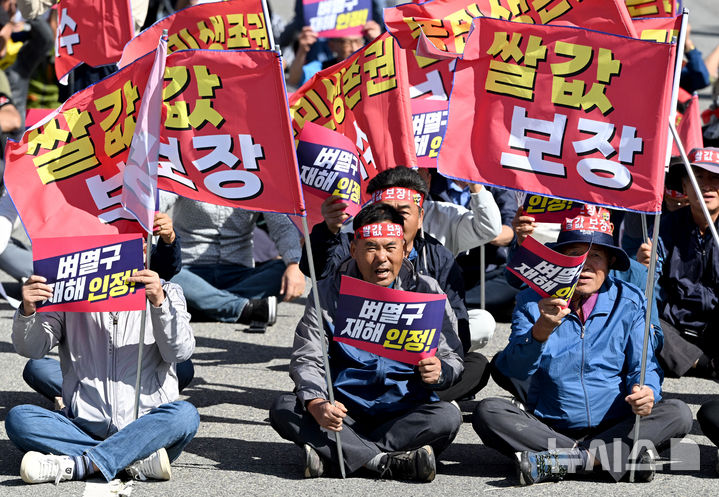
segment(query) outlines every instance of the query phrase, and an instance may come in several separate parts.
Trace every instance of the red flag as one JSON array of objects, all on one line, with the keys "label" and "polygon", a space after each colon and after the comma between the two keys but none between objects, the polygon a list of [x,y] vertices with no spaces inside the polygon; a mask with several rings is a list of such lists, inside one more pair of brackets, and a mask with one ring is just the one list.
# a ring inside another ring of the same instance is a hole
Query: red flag
[{"label": "red flag", "polygon": [[643,18],[633,19],[633,23],[640,39],[649,40],[665,43],[671,42],[674,37],[678,38],[681,27],[681,16],[675,17],[665,17]]},{"label": "red flag", "polygon": [[123,172],[123,186],[121,203],[124,208],[133,214],[138,221],[149,234],[153,232],[154,217],[157,195],[159,145],[162,122],[163,96],[163,81],[165,72],[167,45],[166,37],[162,36],[155,51],[154,61],[140,107],[134,134],[128,156],[128,160]]},{"label": "red flag", "polygon": [[653,17],[673,17],[677,15],[677,0],[625,0],[625,1],[629,14],[632,18]]},{"label": "red flag", "polygon": [[636,37],[636,32],[622,0],[563,0],[559,2],[522,2],[507,0],[481,0],[477,2],[470,2],[466,0],[434,0],[419,4],[405,4],[392,8],[385,9],[384,15],[386,27],[404,49],[416,49],[422,31],[438,51],[461,54],[471,27],[473,18],[483,16],[532,24],[556,24],[581,27],[625,36]]},{"label": "red flag", "polygon": [[416,166],[412,131],[409,93],[406,78],[406,58],[391,36],[385,33],[343,61],[319,72],[290,97],[290,108],[294,135],[296,139],[306,122],[314,122],[344,134],[356,145],[361,154],[361,176],[363,180],[371,178],[375,169],[379,171],[399,165]]},{"label": "red flag", "polygon": [[149,54],[132,65],[71,96],[62,106],[33,128],[27,131],[19,142],[7,141],[5,183],[30,238],[44,238],[142,232],[140,225],[119,205],[122,173],[135,127],[135,119],[153,62],[153,54]]},{"label": "red flag", "polygon": [[156,44],[164,29],[168,29],[168,53],[186,49],[210,49],[214,50],[239,49],[270,49],[269,40],[261,0],[230,0],[225,2],[203,3],[183,9],[156,22],[129,41],[122,52],[122,57],[117,66],[122,67],[156,48]]},{"label": "red flag", "polygon": [[[671,83],[666,76],[673,66],[674,46],[632,39],[569,27],[528,25],[478,17],[462,58],[457,63],[448,127],[439,157],[439,171],[446,176],[572,200],[655,213],[661,207],[664,166],[667,148],[667,121],[670,113]],[[635,96],[637,83],[641,81],[641,99]],[[469,151],[475,161],[466,160]]]},{"label": "red flag", "polygon": [[304,208],[280,58],[275,52],[260,50],[240,51],[192,50],[173,53],[168,58],[164,99],[167,112],[160,149],[159,188],[193,199],[216,204],[255,210],[300,215]]},{"label": "red flag", "polygon": [[116,63],[119,59],[124,46],[132,37],[134,32],[130,0],[61,0],[58,4],[58,26],[56,32],[55,55],[55,69],[58,80],[63,81],[72,69],[83,62],[94,67]]},{"label": "red flag", "polygon": [[[684,148],[687,152],[695,148],[703,148],[702,120],[700,112],[699,100],[698,95],[694,94],[688,102],[684,112],[681,116],[677,129],[678,134]],[[676,156],[680,155],[679,151],[675,143],[673,143],[672,156]]]}]

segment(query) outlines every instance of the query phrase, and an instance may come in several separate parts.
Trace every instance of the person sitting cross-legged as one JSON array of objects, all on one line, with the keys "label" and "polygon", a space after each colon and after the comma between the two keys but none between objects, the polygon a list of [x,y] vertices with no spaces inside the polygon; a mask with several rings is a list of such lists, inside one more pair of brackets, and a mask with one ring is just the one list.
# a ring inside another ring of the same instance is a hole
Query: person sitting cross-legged
[{"label": "person sitting cross-legged", "polygon": [[63,380],[62,395],[65,407],[62,411],[52,411],[33,405],[19,405],[10,410],[4,422],[8,438],[25,453],[20,466],[20,477],[27,483],[58,482],[62,480],[83,480],[99,472],[108,482],[125,469],[133,478],[168,480],[171,475],[170,462],[177,458],[194,436],[199,426],[199,413],[190,403],[178,400],[178,381],[175,364],[189,359],[196,346],[181,288],[177,284],[163,283],[152,270],[140,270],[127,280],[144,285],[147,298],[146,331],[143,354],[138,418],[134,420],[135,386],[142,311],[101,312],[36,312],[36,303],[52,297],[52,289],[41,276],[31,275],[22,287],[22,303],[13,320],[12,339],[16,352],[38,360],[58,345]]},{"label": "person sitting cross-legged", "polygon": [[[432,278],[417,274],[410,262],[404,258],[405,249],[402,228],[403,217],[392,207],[385,204],[373,204],[361,210],[354,220],[355,235],[350,248],[351,256],[342,263],[336,273],[317,283],[322,309],[318,312],[310,295],[303,317],[296,329],[289,373],[295,383],[295,392],[278,397],[270,410],[271,425],[282,437],[295,443],[305,450],[305,477],[316,477],[328,473],[337,461],[335,433],[339,435],[344,453],[344,464],[350,474],[364,468],[385,478],[432,481],[436,473],[436,457],[454,440],[462,421],[460,411],[455,405],[439,400],[436,392],[452,385],[462,372],[461,343],[457,335],[456,320],[449,303],[445,303],[443,326],[436,355],[420,360],[417,367],[380,356],[334,340],[332,335],[337,311],[341,276],[348,275],[379,286],[426,293],[441,293],[438,283]],[[329,403],[324,373],[321,341],[327,342],[336,403]],[[371,225],[375,229],[367,238],[361,228]]]},{"label": "person sitting cross-legged", "polygon": [[652,456],[672,438],[682,438],[692,427],[692,415],[687,405],[678,399],[662,399],[661,390],[662,373],[652,346],[648,346],[644,384],[640,385],[647,299],[635,286],[608,275],[609,269],[627,270],[630,258],[615,244],[610,230],[601,231],[602,221],[608,222],[608,216],[597,219],[588,215],[566,220],[556,243],[547,246],[569,256],[588,254],[570,303],[558,298],[542,298],[530,288],[518,294],[508,346],[497,355],[495,366],[503,376],[527,383],[526,404],[498,398],[486,398],[478,404],[473,417],[474,429],[486,445],[517,460],[520,484],[527,485],[551,479],[560,479],[568,473],[593,471],[602,467],[618,482],[629,470],[636,414],[642,417],[634,462],[640,463],[634,479],[648,482],[654,475]]}]

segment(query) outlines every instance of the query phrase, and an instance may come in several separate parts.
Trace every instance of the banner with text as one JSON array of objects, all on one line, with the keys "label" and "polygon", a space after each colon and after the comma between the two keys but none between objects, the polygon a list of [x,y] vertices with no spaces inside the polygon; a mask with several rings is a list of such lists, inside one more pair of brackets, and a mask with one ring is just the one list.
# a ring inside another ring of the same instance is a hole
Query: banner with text
[{"label": "banner with text", "polygon": [[52,287],[53,297],[36,305],[39,311],[95,312],[140,310],[145,308],[145,290],[143,285],[136,286],[134,282],[127,282],[127,278],[135,272],[144,268],[143,257],[143,239],[138,235],[104,235],[98,236],[63,238],[36,238],[33,242],[33,273],[47,278],[47,284]]},{"label": "banner with text", "polygon": [[[521,24],[486,18],[477,18],[462,59],[457,62],[447,130],[438,160],[438,171],[448,177],[577,201],[645,212],[660,211],[667,146],[667,123],[671,105],[671,82],[667,76],[674,66],[675,46],[599,33],[578,28]],[[642,99],[636,99],[637,84],[641,85]],[[467,152],[474,154],[474,160],[467,160]]]},{"label": "banner with text", "polygon": [[526,197],[523,204],[523,214],[534,217],[536,222],[555,223],[563,223],[566,218],[572,218],[580,214],[584,204],[566,200],[530,194],[525,196]]},{"label": "banner with text", "polygon": [[572,296],[588,253],[578,256],[567,256],[550,249],[529,235],[517,249],[513,257],[507,264],[507,269],[527,284],[544,298],[560,298],[569,301]]},{"label": "banner with text", "polygon": [[155,49],[164,29],[168,29],[168,54],[176,51],[190,49],[231,50],[260,49],[270,49],[270,44],[261,0],[230,0],[223,2],[203,3],[188,7],[157,21],[128,42],[124,49],[118,66],[123,67],[147,53]]},{"label": "banner with text", "polygon": [[334,340],[397,361],[414,365],[426,357],[434,356],[437,350],[443,323],[446,297],[444,294],[427,294],[393,289],[380,286],[342,275],[340,293],[334,325]]},{"label": "banner with text", "polygon": [[655,17],[673,17],[677,15],[678,9],[678,0],[624,0],[629,14],[632,18]]},{"label": "banner with text", "polygon": [[301,133],[297,149],[297,155],[309,226],[322,222],[321,205],[329,196],[336,196],[350,205],[344,211],[352,217],[361,210],[361,181],[359,169],[359,157],[356,147],[347,137],[325,127],[307,122]]},{"label": "banner with text", "polygon": [[416,166],[405,55],[390,36],[385,33],[343,61],[319,72],[292,95],[289,100],[293,131],[296,141],[306,121],[322,125],[343,134],[353,142],[360,153],[360,171],[362,180],[367,181],[379,171],[399,165]]},{"label": "banner with text", "polygon": [[[114,64],[120,59],[125,45],[134,35],[134,27],[131,10],[130,0],[61,0],[57,7],[58,16],[55,45],[55,70],[58,80],[63,81],[71,70],[82,63],[95,67]],[[138,57],[155,48],[151,47]],[[154,43],[156,47],[158,36]]]},{"label": "banner with text", "polygon": [[331,38],[361,36],[365,24],[372,19],[372,0],[303,0],[304,26],[311,26],[320,38]]}]

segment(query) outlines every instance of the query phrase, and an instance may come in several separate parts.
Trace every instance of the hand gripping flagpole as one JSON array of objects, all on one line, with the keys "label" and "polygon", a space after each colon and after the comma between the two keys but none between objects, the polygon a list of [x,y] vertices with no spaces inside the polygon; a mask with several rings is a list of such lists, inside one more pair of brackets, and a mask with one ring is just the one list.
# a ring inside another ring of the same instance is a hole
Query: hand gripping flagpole
[{"label": "hand gripping flagpole", "polygon": [[[655,214],[652,237],[652,242],[645,294],[646,298],[645,326],[640,375],[640,387],[644,385],[646,373],[647,351],[649,344],[649,336],[651,325],[651,314],[653,307],[654,284],[656,267],[658,239],[661,211]],[[675,119],[678,91],[683,57],[682,59],[680,52],[683,48],[685,41],[688,12],[685,8],[682,13],[682,21],[676,46],[674,75],[672,93],[670,101],[671,105],[669,112],[669,126],[680,149],[684,153],[673,125]],[[633,435],[633,445],[630,455],[631,464],[630,468],[629,481],[634,482],[637,454],[637,448],[641,446],[639,440],[641,416],[636,414]],[[671,140],[667,140],[667,147],[665,163],[668,166],[671,155]]]},{"label": "hand gripping flagpole", "polygon": [[[322,309],[320,303],[315,268],[306,215],[302,217],[305,240],[305,250],[306,250],[312,283],[312,292],[314,299],[314,305],[317,313],[321,336],[321,342],[323,358],[323,362],[328,393],[328,400],[333,406],[335,402],[328,356],[327,345],[323,331],[324,330],[322,314]],[[335,432],[335,436],[338,461],[341,475],[343,479],[346,478],[340,432]]]}]

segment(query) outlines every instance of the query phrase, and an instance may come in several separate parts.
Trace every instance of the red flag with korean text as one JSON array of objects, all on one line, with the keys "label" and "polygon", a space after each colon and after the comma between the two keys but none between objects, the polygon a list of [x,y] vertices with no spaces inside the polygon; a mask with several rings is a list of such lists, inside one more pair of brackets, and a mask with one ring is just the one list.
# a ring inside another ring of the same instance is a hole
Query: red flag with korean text
[{"label": "red flag with korean text", "polygon": [[167,114],[161,139],[158,187],[185,197],[215,204],[254,210],[299,215],[304,211],[304,206],[280,58],[276,52],[264,50],[230,51],[209,50],[189,50],[172,53],[168,58],[165,80],[164,100]]},{"label": "red flag with korean text", "polygon": [[[699,148],[703,147],[702,121],[701,117],[699,99],[698,95],[694,94],[689,100],[683,113],[677,116],[678,121],[677,132],[684,148],[687,153],[694,148]],[[672,150],[672,156],[680,156],[679,149],[673,141]]]},{"label": "red flag with korean text", "polygon": [[[478,17],[468,38],[463,59],[457,61],[448,126],[438,163],[439,172],[449,177],[567,199],[645,212],[657,212],[661,207],[672,83],[666,76],[674,66],[675,45],[627,38],[570,27],[531,25]],[[637,85],[641,85],[641,98],[636,98]],[[475,161],[465,160],[469,151]]]},{"label": "red flag with korean text", "polygon": [[[71,70],[83,62],[94,67],[117,63],[120,58],[125,44],[132,38],[134,31],[130,0],[61,0],[58,4],[58,25],[56,31],[55,54],[55,70],[58,80],[63,81]],[[149,49],[138,56],[151,51]]]},{"label": "red flag with korean text", "polygon": [[464,0],[432,0],[419,4],[408,3],[384,10],[384,19],[388,32],[397,39],[401,47],[407,50],[417,48],[421,32],[438,51],[461,55],[474,18],[483,16],[531,24],[553,24],[582,27],[604,32],[627,36],[636,37],[636,32],[622,0],[563,0],[559,2],[521,2],[510,0],[482,0],[475,2]]},{"label": "red flag with korean text", "polygon": [[678,0],[625,0],[625,2],[629,15],[633,18],[656,17],[673,17],[677,15]]},{"label": "red flag with korean text", "polygon": [[[231,51],[191,50],[173,53],[167,57],[163,93],[167,115],[161,133],[158,187],[197,200],[228,206],[300,215],[304,209],[279,56],[273,51]],[[24,135],[19,143],[7,141],[5,182],[30,238],[143,232],[134,217],[120,206],[123,175],[137,115],[154,59],[152,52],[92,86],[73,95],[55,112]]]},{"label": "red flag with korean text", "polygon": [[223,2],[203,3],[188,7],[159,20],[129,41],[125,47],[118,66],[123,67],[139,57],[155,49],[157,42],[164,29],[168,29],[168,54],[179,50],[192,49],[230,50],[237,49],[269,49],[270,45],[261,0],[230,0]]},{"label": "red flag with korean text", "polygon": [[154,60],[153,52],[124,69],[73,95],[56,110],[25,133],[19,142],[8,140],[6,146],[4,182],[30,238],[45,238],[126,233],[142,233],[142,227],[120,206],[120,191],[122,183],[122,173],[135,127],[135,118]]},{"label": "red flag with korean text", "polygon": [[399,165],[416,166],[405,56],[392,37],[385,33],[343,61],[319,72],[289,97],[293,131],[296,141],[305,123],[310,122],[328,127],[346,136],[354,143],[361,154],[361,179],[366,181],[379,171]]},{"label": "red flag with korean text", "polygon": [[633,19],[633,23],[638,35],[637,37],[644,40],[650,40],[665,43],[672,42],[672,39],[676,37],[678,39],[681,27],[682,17],[678,16],[675,17],[664,17],[642,18]]}]

